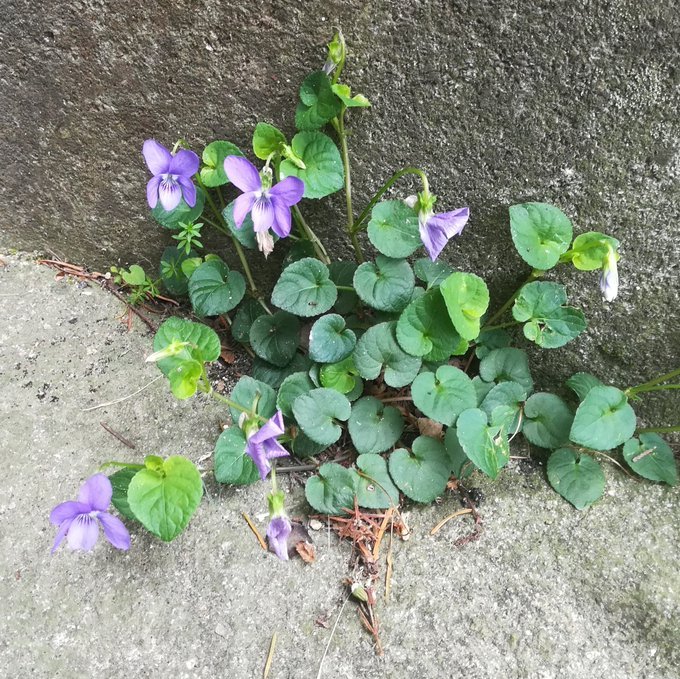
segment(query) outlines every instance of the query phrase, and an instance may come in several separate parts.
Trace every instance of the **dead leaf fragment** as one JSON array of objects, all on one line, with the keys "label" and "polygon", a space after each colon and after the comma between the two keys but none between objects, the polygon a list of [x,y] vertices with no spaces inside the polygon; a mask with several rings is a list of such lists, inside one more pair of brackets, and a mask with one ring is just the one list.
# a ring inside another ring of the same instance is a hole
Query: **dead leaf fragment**
[{"label": "dead leaf fragment", "polygon": [[314,545],[304,541],[296,543],[295,548],[297,552],[304,562],[308,564],[314,563],[316,559],[316,551]]},{"label": "dead leaf fragment", "polygon": [[443,425],[440,423],[425,417],[421,417],[417,419],[417,424],[421,435],[425,436],[429,436],[437,439],[440,438],[443,430]]}]

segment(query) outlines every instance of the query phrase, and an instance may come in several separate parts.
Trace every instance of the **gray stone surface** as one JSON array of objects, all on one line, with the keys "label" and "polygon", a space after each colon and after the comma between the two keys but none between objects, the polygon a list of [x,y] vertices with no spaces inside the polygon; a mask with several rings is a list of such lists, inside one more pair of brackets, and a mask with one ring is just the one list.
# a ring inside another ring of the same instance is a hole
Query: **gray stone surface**
[{"label": "gray stone surface", "polygon": [[[204,398],[177,403],[164,383],[144,360],[152,341],[142,324],[129,334],[119,320],[125,311],[118,301],[94,285],[55,279],[53,271],[35,265],[30,258],[1,255],[6,266],[0,268],[0,456],[4,474],[0,504],[0,663],[3,676],[40,679],[261,677],[271,635],[279,631],[271,678],[314,679],[331,631],[314,624],[319,615],[334,621],[346,596],[340,581],[347,573],[348,547],[315,533],[319,560],[310,567],[295,561],[285,564],[261,550],[239,513],[246,510],[264,530],[265,484],[243,489],[219,488],[211,479],[209,455],[226,413]],[[577,512],[550,490],[540,468],[511,465],[496,484],[478,478],[485,528],[481,539],[457,550],[451,543],[469,529],[462,518],[432,537],[429,528],[460,505],[451,495],[432,507],[407,509],[413,539],[395,545],[392,599],[380,609],[385,659],[377,659],[350,603],[345,607],[323,668],[321,678],[412,677],[611,679],[674,679],[680,662],[680,504],[677,490],[646,483],[634,483],[609,466],[605,499],[587,512]],[[140,454],[186,454],[204,469],[208,494],[184,535],[166,545],[133,528],[131,550],[123,555],[101,540],[92,554],[49,553],[55,532],[47,517],[54,504],[74,497],[80,483],[106,459],[135,460],[135,454],[103,430],[102,420],[134,442]],[[130,394],[148,384],[137,396],[99,410],[86,409]],[[298,488],[289,509],[302,516],[306,506]],[[238,363],[224,377],[229,384],[241,367]]]},{"label": "gray stone surface", "polygon": [[[148,218],[143,191],[147,176],[140,152],[143,139],[153,136],[167,144],[182,136],[196,149],[214,138],[229,138],[247,150],[255,122],[265,119],[292,133],[297,89],[304,75],[323,63],[323,47],[334,25],[341,25],[349,43],[348,82],[375,102],[372,111],[351,116],[356,204],[361,205],[395,167],[415,163],[429,172],[442,209],[471,205],[471,225],[446,255],[459,266],[485,276],[494,293],[508,294],[526,269],[512,250],[506,215],[506,205],[526,200],[554,202],[573,217],[577,232],[605,230],[622,240],[621,295],[609,309],[601,305],[594,272],[577,278],[561,273],[575,298],[587,306],[591,331],[568,348],[549,353],[536,370],[540,379],[555,373],[561,378],[590,366],[603,378],[625,386],[674,367],[680,357],[680,228],[677,209],[680,202],[679,99],[680,16],[670,0],[460,1],[339,0],[222,2],[165,0],[105,2],[100,0],[36,3],[25,0],[2,0],[0,149],[4,162],[0,246],[51,250],[70,260],[97,266],[139,262],[153,269],[170,236]],[[341,194],[307,212],[337,254],[349,251],[342,233]],[[672,424],[678,412],[658,400],[648,414],[655,424]],[[401,195],[414,188],[406,182]]]}]

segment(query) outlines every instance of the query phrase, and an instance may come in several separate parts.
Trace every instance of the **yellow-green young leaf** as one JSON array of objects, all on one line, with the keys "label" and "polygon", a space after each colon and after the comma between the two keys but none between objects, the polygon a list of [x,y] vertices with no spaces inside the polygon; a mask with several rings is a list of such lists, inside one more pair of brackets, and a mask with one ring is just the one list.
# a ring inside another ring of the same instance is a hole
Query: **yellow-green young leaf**
[{"label": "yellow-green young leaf", "polygon": [[357,94],[352,97],[350,86],[343,84],[332,84],[332,90],[336,95],[344,104],[347,108],[358,107],[370,107],[371,105],[370,101],[362,94]]},{"label": "yellow-green young leaf", "polygon": [[187,525],[201,500],[203,489],[201,477],[194,464],[189,460],[180,456],[172,456],[163,462],[162,469],[154,470],[147,468],[140,470],[131,481],[128,488],[128,501],[130,509],[138,520],[152,533],[164,541],[169,542],[179,535]]},{"label": "yellow-green young leaf", "polygon": [[443,281],[440,287],[448,312],[455,329],[462,338],[469,341],[476,339],[480,332],[480,320],[488,308],[489,300],[489,293],[485,282],[479,277],[473,274],[460,272],[455,272]]},{"label": "yellow-green young leaf", "polygon": [[616,252],[620,245],[618,240],[614,238],[598,232],[588,232],[575,237],[571,250],[567,254],[576,268],[585,271],[590,271],[602,268],[608,255],[610,247]]},{"label": "yellow-green young leaf", "polygon": [[206,187],[217,187],[229,183],[229,180],[224,170],[224,161],[229,155],[242,156],[244,155],[238,147],[232,143],[227,141],[215,141],[206,146],[202,154],[202,158],[204,165],[200,172],[201,180]]},{"label": "yellow-green young leaf", "polygon": [[352,355],[339,362],[324,365],[320,368],[318,376],[321,386],[333,389],[343,394],[349,395],[355,388],[355,386],[360,379]]},{"label": "yellow-green young leaf", "polygon": [[287,140],[283,133],[275,127],[266,123],[257,123],[253,137],[253,149],[256,156],[263,160],[267,160],[271,154],[281,153]]}]

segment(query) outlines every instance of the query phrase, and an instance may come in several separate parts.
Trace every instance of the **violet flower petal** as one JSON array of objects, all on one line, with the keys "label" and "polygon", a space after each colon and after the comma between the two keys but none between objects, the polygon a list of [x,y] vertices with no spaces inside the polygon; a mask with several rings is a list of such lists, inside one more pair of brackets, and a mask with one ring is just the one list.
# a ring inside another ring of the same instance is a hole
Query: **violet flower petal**
[{"label": "violet flower petal", "polygon": [[88,478],[83,484],[80,489],[78,497],[78,501],[88,506],[88,511],[91,510],[105,511],[108,507],[111,501],[112,495],[112,485],[107,475],[99,473]]},{"label": "violet flower petal", "polygon": [[270,439],[262,443],[264,447],[267,459],[271,459],[281,457],[286,457],[291,454],[275,439]]},{"label": "violet flower petal", "polygon": [[177,207],[181,201],[182,193],[180,186],[171,177],[162,180],[159,186],[159,197],[162,207],[167,211],[171,211]]},{"label": "violet flower petal", "polygon": [[268,474],[271,470],[271,465],[266,456],[266,452],[263,445],[256,443],[249,439],[247,444],[246,453],[253,459],[262,480],[265,480]]},{"label": "violet flower petal", "polygon": [[427,226],[422,224],[419,227],[421,239],[432,261],[435,261],[440,253],[443,249],[448,241],[448,239],[443,231],[436,227],[431,227],[428,220]]},{"label": "violet flower petal", "polygon": [[224,161],[224,169],[227,176],[232,183],[243,192],[259,191],[262,187],[260,176],[255,166],[245,158],[238,156],[227,156]]},{"label": "violet flower petal", "polygon": [[303,181],[296,177],[290,176],[280,181],[269,190],[269,195],[287,207],[291,207],[300,201],[304,193],[305,186]]},{"label": "violet flower petal", "polygon": [[274,551],[278,558],[285,561],[289,559],[287,541],[292,529],[291,523],[287,517],[283,516],[279,516],[271,519],[266,533],[270,548]]},{"label": "violet flower petal", "polygon": [[284,238],[290,234],[291,228],[291,217],[290,208],[282,204],[276,199],[272,199],[272,203],[274,211],[274,221],[272,225],[272,229],[279,237]]},{"label": "violet flower petal", "polygon": [[274,438],[283,434],[285,430],[282,418],[282,412],[278,409],[274,416],[267,421],[260,429],[249,437],[249,441],[259,444],[271,438]]},{"label": "violet flower petal", "polygon": [[71,525],[74,519],[68,519],[63,521],[60,525],[51,550],[51,554],[54,554],[62,542],[68,532]]},{"label": "violet flower petal", "polygon": [[159,185],[162,179],[161,175],[157,175],[152,177],[147,184],[147,201],[150,208],[153,209],[155,208],[158,202]]},{"label": "violet flower petal", "polygon": [[256,199],[255,192],[246,192],[236,198],[233,205],[233,217],[236,228],[240,229],[247,214],[251,211]]},{"label": "violet flower petal", "polygon": [[269,200],[263,196],[259,198],[254,202],[251,213],[255,232],[267,231],[274,224],[274,210],[270,200]]},{"label": "violet flower petal", "polygon": [[81,514],[72,521],[67,533],[67,539],[69,547],[73,550],[77,550],[88,551],[92,550],[98,539],[99,529],[96,518],[88,514]]},{"label": "violet flower petal", "polygon": [[189,207],[194,207],[196,203],[196,189],[192,181],[188,177],[180,175],[177,180],[181,188],[183,197],[185,201]]},{"label": "violet flower petal", "polygon": [[101,512],[98,516],[103,528],[105,536],[110,543],[117,549],[128,550],[130,546],[130,535],[127,529],[121,520],[114,516],[106,512]]},{"label": "violet flower petal", "polygon": [[200,162],[197,154],[192,151],[185,149],[181,149],[172,157],[167,172],[189,178],[196,174],[199,168]]},{"label": "violet flower petal", "polygon": [[153,175],[163,174],[167,172],[173,157],[167,149],[153,139],[149,139],[144,142],[142,152],[147,165]]},{"label": "violet flower petal", "polygon": [[56,506],[50,513],[50,522],[55,525],[60,525],[65,521],[70,521],[80,514],[91,512],[91,506],[82,502],[68,501]]},{"label": "violet flower petal", "polygon": [[433,226],[443,231],[448,239],[460,234],[469,219],[469,208],[465,207],[449,212],[436,214],[430,217],[428,221],[428,226]]}]

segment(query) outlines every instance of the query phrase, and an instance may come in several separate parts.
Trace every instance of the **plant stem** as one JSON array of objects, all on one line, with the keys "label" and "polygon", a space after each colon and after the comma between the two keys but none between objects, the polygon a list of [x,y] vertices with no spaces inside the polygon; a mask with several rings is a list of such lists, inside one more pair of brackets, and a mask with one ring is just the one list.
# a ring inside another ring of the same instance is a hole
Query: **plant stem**
[{"label": "plant stem", "polygon": [[330,264],[330,259],[322,243],[304,219],[297,205],[292,207],[293,214],[299,226],[307,238],[312,244],[319,259],[326,264]]},{"label": "plant stem", "polygon": [[145,465],[141,464],[132,463],[116,461],[108,461],[101,464],[99,468],[101,470],[113,466],[135,469],[140,470],[145,468]]},{"label": "plant stem", "polygon": [[348,286],[338,285],[336,284],[336,288],[340,291],[355,292],[355,288],[352,286]]},{"label": "plant stem", "polygon": [[533,269],[529,276],[527,278],[499,310],[490,318],[488,320],[481,330],[482,332],[496,326],[492,326],[494,322],[503,316],[505,313],[512,305],[522,289],[525,285],[541,277],[544,272],[543,270]]},{"label": "plant stem", "polygon": [[247,413],[254,416],[261,421],[265,422],[267,419],[261,416],[256,413],[252,413],[250,409],[243,406],[226,397],[223,396],[214,390],[210,390],[210,395],[229,406],[241,412]]},{"label": "plant stem", "polygon": [[667,427],[645,428],[637,429],[635,434],[650,433],[667,433],[680,432],[680,425],[676,425],[674,426]]},{"label": "plant stem", "polygon": [[667,385],[659,385],[641,388],[636,388],[627,392],[629,394],[637,394],[647,392],[659,391],[669,389],[680,389],[680,384],[671,384]]},{"label": "plant stem", "polygon": [[508,322],[494,325],[484,326],[483,331],[488,331],[506,328],[518,325],[520,321],[510,321]]},{"label": "plant stem", "polygon": [[648,390],[645,388],[653,386],[671,379],[679,375],[680,375],[680,368],[679,368],[653,379],[649,381],[633,387],[629,387],[625,392],[627,394],[633,394],[639,391],[644,390]]},{"label": "plant stem", "polygon": [[354,223],[353,231],[356,235],[363,227],[363,224],[374,207],[383,195],[397,180],[406,175],[411,174],[418,175],[421,179],[424,191],[430,192],[426,174],[423,170],[413,167],[406,167],[394,173],[382,186],[376,193],[363,211]]}]

